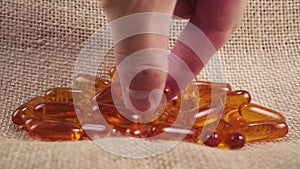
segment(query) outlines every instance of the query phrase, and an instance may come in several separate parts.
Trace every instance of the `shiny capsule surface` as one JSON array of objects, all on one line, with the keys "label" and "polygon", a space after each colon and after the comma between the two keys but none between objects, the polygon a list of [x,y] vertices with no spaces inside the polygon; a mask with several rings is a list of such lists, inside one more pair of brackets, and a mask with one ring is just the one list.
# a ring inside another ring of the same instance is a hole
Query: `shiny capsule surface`
[{"label": "shiny capsule surface", "polygon": [[229,123],[222,119],[221,119],[216,129],[216,133],[220,136],[221,142],[218,146],[218,147],[223,148],[234,149],[238,149],[244,146],[246,139],[244,135],[241,131],[236,129]]},{"label": "shiny capsule surface", "polygon": [[113,129],[105,125],[97,124],[92,124],[86,123],[88,124],[82,124],[82,128],[84,132],[82,136],[82,138],[83,140],[92,139],[92,140],[101,138],[105,138],[111,136],[113,132]]},{"label": "shiny capsule surface", "polygon": [[[203,98],[210,98],[212,95],[225,94],[228,92],[232,91],[230,84],[226,83],[204,82],[206,81],[193,81],[192,84],[185,89],[185,92],[194,97],[200,96],[198,97]],[[194,88],[194,86],[197,86],[197,88]],[[197,92],[197,90],[194,89],[198,89],[198,90]],[[198,94],[196,93],[198,92]]]},{"label": "shiny capsule surface", "polygon": [[81,139],[84,133],[83,132],[82,128],[77,124],[63,122],[57,121],[42,120],[38,120],[33,118],[34,119],[28,119],[26,122],[26,128],[30,136],[35,139],[46,141],[75,141]]},{"label": "shiny capsule surface", "polygon": [[197,113],[193,116],[195,121],[193,127],[196,128],[200,128],[204,126],[215,122],[220,119],[222,114],[223,108],[219,106],[213,107],[209,106],[211,105],[205,105],[207,106],[200,107]]},{"label": "shiny capsule surface", "polygon": [[53,120],[67,122],[73,122],[78,123],[77,115],[75,109],[74,110],[74,105],[73,103],[59,102],[44,102],[35,106],[34,111],[34,116],[37,118],[41,118],[45,120]]},{"label": "shiny capsule surface", "polygon": [[212,134],[205,136],[208,137],[204,139],[206,139],[203,143],[208,146],[211,147],[216,147],[221,143],[221,139],[218,133],[214,132]]},{"label": "shiny capsule surface", "polygon": [[233,127],[238,128],[243,124],[247,123],[247,120],[242,117],[239,112],[238,109],[234,109],[228,112],[227,113],[225,117],[223,117],[224,120],[230,123]]},{"label": "shiny capsule surface", "polygon": [[[217,83],[211,82],[197,81],[193,81],[192,84],[187,87],[183,92],[183,94],[187,96],[189,98],[193,98],[198,99],[199,105],[200,107],[204,105],[209,104],[213,101],[215,101],[221,98],[222,99],[224,99],[226,94],[231,91],[232,91],[231,86],[227,83]],[[185,96],[182,97],[185,98]]]},{"label": "shiny capsule surface", "polygon": [[156,127],[152,129],[153,131],[150,136],[153,137],[152,140],[166,140],[181,141],[181,140],[186,142],[197,143],[197,142],[199,138],[199,130],[193,129],[185,128],[185,126],[171,126],[163,124],[159,124],[157,125],[153,125]]},{"label": "shiny capsule surface", "polygon": [[280,113],[268,108],[256,104],[250,103],[246,103],[248,104],[244,104],[239,107],[239,112],[242,117],[248,121],[253,121],[253,122],[257,121],[274,120],[282,122],[285,122],[285,118]]},{"label": "shiny capsule surface", "polygon": [[49,101],[56,102],[74,102],[78,103],[80,102],[89,103],[92,95],[84,91],[79,89],[65,88],[53,88],[45,92],[45,99],[46,97]]},{"label": "shiny capsule surface", "polygon": [[21,126],[19,127],[22,127],[27,119],[34,116],[33,113],[35,106],[40,103],[43,102],[47,101],[48,99],[44,97],[38,96],[30,100],[25,103],[16,109],[12,114],[12,121],[16,124]]},{"label": "shiny capsule surface", "polygon": [[151,137],[156,127],[151,124],[133,124],[129,127],[125,128],[116,128],[121,134],[121,136],[128,136],[138,138],[146,138]]},{"label": "shiny capsule surface", "polygon": [[267,141],[280,139],[284,137],[288,132],[288,127],[286,123],[285,122],[275,121],[263,121],[259,122],[252,122],[246,123],[240,126],[239,130],[244,133],[247,142],[254,141]]},{"label": "shiny capsule surface", "polygon": [[101,91],[105,88],[109,87],[110,85],[110,81],[97,77],[96,77],[92,75],[85,74],[81,74],[79,75],[78,75],[74,78],[73,83],[74,88],[76,88],[82,90],[87,91],[93,94],[94,94]]},{"label": "shiny capsule surface", "polygon": [[237,91],[232,91],[227,94],[226,97],[225,105],[225,109],[238,109],[240,105],[247,103],[249,103],[251,101],[251,97],[249,93],[249,92],[242,90],[235,90]]},{"label": "shiny capsule surface", "polygon": [[243,133],[239,131],[236,130],[228,132],[224,137],[223,140],[226,145],[227,146],[231,149],[238,149],[242,148],[245,144],[246,143],[246,139]]}]

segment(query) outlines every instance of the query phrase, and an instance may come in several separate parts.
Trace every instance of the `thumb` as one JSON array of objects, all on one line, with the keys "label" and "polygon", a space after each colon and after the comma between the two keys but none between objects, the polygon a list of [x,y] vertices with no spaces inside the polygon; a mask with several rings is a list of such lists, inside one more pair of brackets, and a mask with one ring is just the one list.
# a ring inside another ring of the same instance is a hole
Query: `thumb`
[{"label": "thumb", "polygon": [[[168,49],[169,29],[173,11],[175,4],[175,0],[162,1],[158,1],[147,1],[149,5],[134,5],[130,4],[127,6],[133,6],[128,13],[113,18],[113,10],[106,10],[107,15],[110,22],[111,33],[115,44],[115,55],[118,75],[120,84],[122,88],[122,96],[126,107],[137,111],[142,114],[148,114],[153,113],[161,101],[162,100],[163,92],[166,82],[168,66],[168,53],[165,51]],[[127,1],[127,3],[136,2],[142,2],[145,4],[146,1]],[[149,6],[153,6],[150,9]],[[113,7],[109,9],[114,9]]]},{"label": "thumb", "polygon": [[149,115],[155,111],[161,102],[163,96],[163,92],[166,82],[168,67],[168,52],[165,50],[152,48],[148,48],[135,52],[128,56],[119,63],[117,67],[117,71],[122,89],[122,95],[125,105],[129,108],[138,111],[143,114]]}]

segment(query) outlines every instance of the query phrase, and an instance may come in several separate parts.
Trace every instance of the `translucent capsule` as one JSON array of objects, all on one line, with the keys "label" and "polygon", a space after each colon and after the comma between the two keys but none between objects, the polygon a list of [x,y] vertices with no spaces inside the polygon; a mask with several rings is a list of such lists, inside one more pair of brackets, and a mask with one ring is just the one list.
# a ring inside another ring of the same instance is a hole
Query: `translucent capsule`
[{"label": "translucent capsule", "polygon": [[181,100],[179,96],[177,96],[175,97],[166,103],[165,108],[167,110],[171,112],[174,112],[174,114],[177,114],[179,111],[181,104]]},{"label": "translucent capsule", "polygon": [[238,113],[238,109],[240,106],[240,105],[248,103],[251,101],[251,97],[249,93],[249,92],[242,90],[235,90],[237,91],[232,91],[227,94],[226,96],[226,100],[224,106],[224,110],[223,119],[228,122],[230,123],[234,126],[240,126],[237,124],[241,122],[242,118],[238,117],[240,116]]},{"label": "translucent capsule", "polygon": [[251,97],[249,93],[249,92],[242,90],[235,90],[237,91],[232,91],[227,93],[226,98],[225,105],[225,109],[238,109],[240,105],[247,103],[249,103],[251,101]]},{"label": "translucent capsule", "polygon": [[206,137],[204,142],[203,143],[208,146],[211,147],[216,147],[221,143],[221,139],[218,133],[214,132],[212,134],[204,136]]},{"label": "translucent capsule", "polygon": [[275,120],[279,122],[285,122],[285,119],[280,113],[265,107],[256,104],[250,103],[246,103],[248,104],[241,105],[239,109],[239,112],[242,117],[248,121],[260,121],[271,120]]},{"label": "translucent capsule", "polygon": [[[193,81],[192,84],[185,89],[185,92],[190,95],[194,97],[200,96],[200,98],[209,98],[213,95],[211,94],[223,94],[232,90],[230,85],[227,83],[217,83],[213,82],[197,81]],[[199,91],[195,91],[193,86],[197,86],[198,90]],[[197,96],[197,92],[199,93]]]},{"label": "translucent capsule", "polygon": [[161,124],[159,125],[154,125],[152,134],[149,136],[154,137],[149,139],[164,140],[172,140],[181,141],[181,140],[186,142],[197,143],[199,135],[199,131],[195,129],[190,129],[186,128],[183,126],[173,126]]},{"label": "translucent capsule", "polygon": [[148,138],[152,136],[156,128],[151,123],[145,124],[140,124],[136,123],[126,128],[114,128],[121,133],[121,136],[128,136],[138,138]]},{"label": "translucent capsule", "polygon": [[200,107],[197,113],[193,115],[194,124],[193,128],[201,128],[205,125],[207,125],[215,122],[220,119],[223,111],[223,108],[220,106],[211,107],[210,105],[207,105]]},{"label": "translucent capsule", "polygon": [[177,114],[178,112],[167,110],[165,110],[158,118],[153,121],[153,124],[170,124],[174,123],[177,118],[178,118]]},{"label": "translucent capsule", "polygon": [[221,148],[238,149],[244,146],[246,141],[246,139],[244,133],[240,130],[235,129],[232,125],[222,119],[221,119],[216,129],[216,133],[220,136],[221,140],[221,143],[217,146]]},{"label": "translucent capsule", "polygon": [[165,123],[166,124],[170,124],[174,123],[177,118],[180,118],[178,115],[180,111],[180,100],[177,96],[173,98],[173,99],[166,103],[163,112],[152,122],[155,124]]},{"label": "translucent capsule", "polygon": [[260,122],[250,122],[242,124],[239,129],[241,131],[245,134],[247,142],[259,140],[260,141],[267,141],[280,139],[284,137],[288,132],[288,127],[286,123],[285,122],[267,121],[262,121]]},{"label": "translucent capsule", "polygon": [[23,127],[24,124],[27,119],[34,116],[33,114],[35,106],[40,103],[43,102],[50,100],[44,97],[37,96],[22,105],[15,110],[12,114],[12,120],[13,122],[21,127]]},{"label": "translucent capsule", "polygon": [[90,93],[94,94],[100,91],[101,91],[105,88],[109,87],[111,82],[107,80],[101,78],[86,74],[81,74],[77,76],[76,76],[73,81],[73,86],[78,89],[90,92]]},{"label": "translucent capsule", "polygon": [[95,139],[107,137],[111,136],[113,132],[113,128],[108,125],[107,122],[101,112],[98,111],[98,105],[97,107],[93,107],[87,104],[76,104],[75,107],[76,111],[78,114],[78,119],[80,122],[84,131],[84,135],[83,135],[82,139],[89,139],[87,138]]},{"label": "translucent capsule", "polygon": [[223,139],[222,139],[225,144],[231,149],[237,149],[241,148],[245,145],[246,139],[243,133],[239,132],[241,131],[233,130],[235,131],[231,131],[227,133],[226,132],[226,136],[225,134]]},{"label": "translucent capsule", "polygon": [[82,139],[85,140],[90,138],[92,139],[105,138],[111,136],[113,132],[113,129],[105,125],[97,124],[90,124],[86,123],[88,124],[82,124],[82,128],[84,131],[84,135],[83,133]]},{"label": "translucent capsule", "polygon": [[83,124],[89,124],[102,125],[106,124],[106,120],[104,118],[104,114],[103,116],[102,112],[98,111],[98,106],[94,108],[96,108],[96,110],[92,110],[94,109],[90,106],[88,104],[86,108],[80,106],[80,108],[76,108],[76,110],[78,113],[78,118],[82,125]]},{"label": "translucent capsule", "polygon": [[[227,83],[219,83],[209,82],[199,81],[195,81],[184,90],[183,95],[184,98],[186,94],[188,98],[193,98],[198,99],[200,108],[202,105],[210,104],[213,98],[215,100],[222,98],[223,96],[224,98],[226,94],[232,90],[230,85]],[[197,88],[194,87],[196,86]]]},{"label": "translucent capsule", "polygon": [[42,120],[31,118],[26,121],[26,128],[30,136],[35,139],[46,141],[75,141],[81,139],[83,135],[84,134],[82,129],[78,124],[56,121]]},{"label": "translucent capsule", "polygon": [[230,123],[233,127],[238,128],[243,124],[247,122],[240,114],[238,110],[239,109],[234,109],[228,112],[227,113],[226,117],[223,117],[223,119]]},{"label": "translucent capsule", "polygon": [[262,106],[250,103],[246,103],[248,104],[241,105],[238,111],[242,118],[246,120],[246,122],[241,124],[239,128],[245,135],[247,141],[256,141],[254,140],[266,141],[280,139],[285,136],[288,132],[288,127],[283,116],[277,112],[273,110],[266,108]]},{"label": "translucent capsule", "polygon": [[[94,96],[92,100],[93,100],[93,103],[99,103],[97,104],[101,103],[114,104],[114,103],[111,92],[111,87],[109,87],[99,92]],[[121,95],[121,90],[120,88],[117,92],[116,90],[116,93],[119,91]]]},{"label": "translucent capsule", "polygon": [[114,106],[115,105],[107,104],[99,104],[99,109],[104,117],[104,118],[107,122],[110,125],[114,128],[124,128],[132,126],[134,123],[133,121],[129,120],[121,115]]},{"label": "translucent capsule", "polygon": [[88,93],[83,91],[83,90],[68,88],[53,88],[45,92],[45,96],[49,101],[56,102],[74,102],[72,101],[80,102],[89,103],[92,95]]},{"label": "translucent capsule", "polygon": [[46,120],[52,120],[66,122],[73,122],[78,123],[77,115],[75,110],[74,107],[73,103],[57,102],[44,102],[35,106],[34,111],[34,115],[36,118],[40,118]]}]

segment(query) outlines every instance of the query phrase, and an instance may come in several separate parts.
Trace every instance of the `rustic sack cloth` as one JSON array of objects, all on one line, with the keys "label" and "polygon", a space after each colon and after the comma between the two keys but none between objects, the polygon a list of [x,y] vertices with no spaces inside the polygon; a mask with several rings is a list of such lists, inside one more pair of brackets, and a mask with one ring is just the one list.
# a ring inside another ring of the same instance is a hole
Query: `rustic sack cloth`
[{"label": "rustic sack cloth", "polygon": [[[45,90],[55,87],[66,87],[71,85],[75,62],[81,49],[89,37],[98,30],[106,26],[106,19],[97,1],[77,0],[44,0],[40,1],[2,0],[0,4],[0,88],[0,168],[21,168],[25,169],[40,168],[161,168],[292,168],[300,168],[300,132],[299,86],[300,58],[300,33],[299,28],[300,0],[250,0],[242,23],[240,27],[230,40],[219,52],[227,82],[233,85],[233,89],[245,89],[251,93],[254,102],[281,112],[287,119],[290,129],[288,135],[281,141],[255,143],[247,144],[243,149],[231,151],[216,149],[183,142],[171,150],[161,155],[142,159],[133,159],[116,156],[101,149],[91,141],[67,142],[43,142],[31,140],[23,130],[17,128],[11,121],[11,113],[18,106],[34,96],[42,94]],[[98,72],[100,76],[106,77],[107,70],[114,62],[113,57],[107,57],[104,62],[100,63]],[[102,36],[98,46],[105,46],[110,39],[108,38],[109,30],[100,35]],[[185,22],[181,21],[171,30],[178,33],[182,28]]]}]

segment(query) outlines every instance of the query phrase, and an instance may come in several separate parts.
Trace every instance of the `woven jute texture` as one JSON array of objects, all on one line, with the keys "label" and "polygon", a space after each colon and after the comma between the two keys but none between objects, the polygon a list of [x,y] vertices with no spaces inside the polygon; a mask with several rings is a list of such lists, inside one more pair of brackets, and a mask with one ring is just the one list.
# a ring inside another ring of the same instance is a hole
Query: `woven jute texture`
[{"label": "woven jute texture", "polygon": [[[11,121],[11,112],[20,104],[52,87],[67,86],[71,85],[75,62],[82,48],[91,35],[106,25],[106,19],[97,1],[77,0],[43,0],[39,1],[29,0],[0,0],[0,7],[0,107],[0,168],[22,168],[26,169],[39,168],[160,168],[289,168],[295,169],[300,167],[300,132],[300,110],[299,106],[300,94],[299,86],[300,58],[300,28],[299,24],[300,12],[300,0],[249,0],[243,23],[230,40],[219,52],[226,81],[232,85],[234,89],[246,89],[252,94],[253,102],[275,109],[284,115],[290,128],[289,134],[281,141],[256,143],[249,144],[240,150],[231,151],[215,149],[187,143],[182,143],[164,154],[150,158],[140,159],[123,158],[109,153],[101,149],[91,141],[69,142],[46,142],[34,141],[27,137],[27,133],[13,125]],[[99,65],[99,75],[105,77],[107,69],[114,63],[113,57],[109,57]],[[108,36],[109,30],[105,30],[100,39],[99,46],[105,46],[109,40]],[[177,32],[182,29],[184,22],[178,22],[172,31]]]}]

